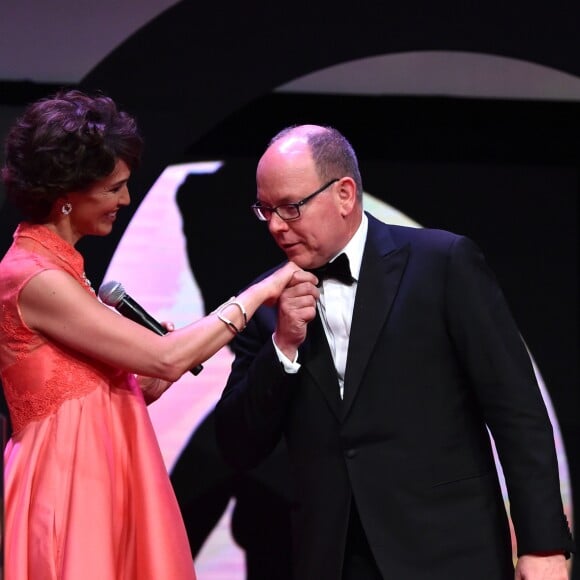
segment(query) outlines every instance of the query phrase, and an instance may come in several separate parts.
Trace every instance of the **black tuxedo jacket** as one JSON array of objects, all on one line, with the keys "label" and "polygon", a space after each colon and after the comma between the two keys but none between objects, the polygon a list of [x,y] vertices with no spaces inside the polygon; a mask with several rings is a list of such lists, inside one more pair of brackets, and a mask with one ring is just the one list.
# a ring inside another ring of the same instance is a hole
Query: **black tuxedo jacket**
[{"label": "black tuxedo jacket", "polygon": [[344,400],[340,399],[336,373],[320,320],[309,324],[308,336],[299,353],[300,372],[286,375],[271,344],[276,311],[263,306],[233,344],[236,355],[229,380],[217,408],[217,440],[227,460],[237,467],[254,466],[284,437],[291,460],[296,501],[293,520],[294,577],[301,580],[340,580],[350,505],[355,501],[372,550],[385,580],[513,580],[513,569],[509,527],[488,434],[491,430],[505,472],[519,553],[573,549],[561,501],[553,435],[530,360],[502,294],[476,246],[467,239],[447,232],[385,225],[371,216],[355,301],[345,378]]}]

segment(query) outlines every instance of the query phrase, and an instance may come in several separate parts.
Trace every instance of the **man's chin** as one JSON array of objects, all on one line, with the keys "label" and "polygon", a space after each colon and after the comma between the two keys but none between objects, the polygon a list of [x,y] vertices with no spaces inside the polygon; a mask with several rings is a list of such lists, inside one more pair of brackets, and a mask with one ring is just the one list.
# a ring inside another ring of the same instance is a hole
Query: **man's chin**
[{"label": "man's chin", "polygon": [[296,264],[299,268],[304,269],[311,269],[310,260],[306,257],[298,253],[286,252],[286,256],[288,260]]}]

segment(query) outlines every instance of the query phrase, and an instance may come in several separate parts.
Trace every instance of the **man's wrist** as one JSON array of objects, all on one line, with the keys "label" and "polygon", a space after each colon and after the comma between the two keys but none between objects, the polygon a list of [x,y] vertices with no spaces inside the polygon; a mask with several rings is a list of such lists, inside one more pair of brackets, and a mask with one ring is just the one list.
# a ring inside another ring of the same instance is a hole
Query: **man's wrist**
[{"label": "man's wrist", "polygon": [[[273,333],[272,338],[272,342],[278,358],[282,365],[285,371],[290,374],[296,374],[300,368],[300,364],[297,362],[298,356],[298,351],[297,349],[292,352],[288,350],[285,352],[280,348],[275,339],[275,335]],[[292,356],[288,356],[289,353]]]}]

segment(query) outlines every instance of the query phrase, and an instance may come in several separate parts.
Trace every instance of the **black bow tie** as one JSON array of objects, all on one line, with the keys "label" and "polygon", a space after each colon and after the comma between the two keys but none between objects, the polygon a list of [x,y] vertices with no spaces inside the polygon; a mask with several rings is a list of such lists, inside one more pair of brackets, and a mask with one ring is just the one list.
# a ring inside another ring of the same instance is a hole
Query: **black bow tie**
[{"label": "black bow tie", "polygon": [[318,268],[308,270],[311,272],[319,279],[319,286],[323,280],[332,278],[338,280],[338,281],[347,285],[352,285],[355,281],[351,274],[348,257],[346,254],[342,253],[334,260]]}]

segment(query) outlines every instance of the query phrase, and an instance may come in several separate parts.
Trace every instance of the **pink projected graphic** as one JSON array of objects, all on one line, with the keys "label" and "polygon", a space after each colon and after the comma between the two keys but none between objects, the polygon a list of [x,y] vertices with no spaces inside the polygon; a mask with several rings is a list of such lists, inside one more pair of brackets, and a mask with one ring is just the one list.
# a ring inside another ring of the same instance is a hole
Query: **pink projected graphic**
[{"label": "pink projected graphic", "polygon": [[[176,190],[188,174],[195,173],[212,173],[220,169],[221,161],[170,166],[160,176],[135,213],[112,259],[104,281],[116,280],[124,286],[125,290],[158,320],[174,322],[178,328],[205,314],[203,300],[195,278],[195,273],[190,270],[182,227],[182,217],[175,201]],[[233,356],[228,349],[224,348],[204,364],[204,371],[197,376],[187,373],[159,400],[148,408],[156,431],[167,468],[171,470],[192,433],[216,403],[225,384]],[[204,580],[242,580],[245,576],[244,554],[232,538],[230,528],[232,505],[231,501],[223,516],[206,541],[196,560],[197,577]],[[555,429],[563,496],[567,515],[571,522],[571,499],[566,459],[556,419],[537,368],[536,372]],[[421,227],[399,212],[367,194],[364,207],[385,222]]]}]

